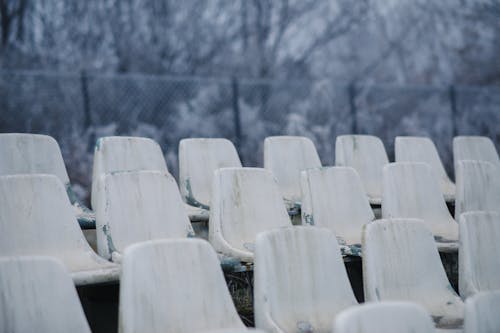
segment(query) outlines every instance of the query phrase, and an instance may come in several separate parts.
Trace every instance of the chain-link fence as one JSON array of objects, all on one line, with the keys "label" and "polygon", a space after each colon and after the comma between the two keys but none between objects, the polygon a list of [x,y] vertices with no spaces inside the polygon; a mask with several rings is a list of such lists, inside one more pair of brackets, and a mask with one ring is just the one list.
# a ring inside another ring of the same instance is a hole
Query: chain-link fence
[{"label": "chain-link fence", "polygon": [[225,78],[178,77],[135,75],[106,75],[91,73],[64,73],[12,71],[0,71],[0,132],[25,132],[49,134],[58,140],[71,178],[81,196],[85,197],[90,184],[94,142],[97,137],[109,135],[127,135],[151,137],[160,143],[164,151],[170,171],[177,175],[177,147],[180,139],[188,137],[226,137],[235,142],[245,166],[262,166],[264,137],[272,135],[302,135],[310,137],[316,144],[323,163],[328,166],[334,163],[334,144],[336,135],[352,133],[372,134],[381,137],[392,160],[395,135],[425,135],[433,139],[450,174],[452,162],[451,145],[453,136],[464,134],[490,136],[498,147],[500,143],[500,87],[357,85],[344,85],[332,80],[302,81],[279,81]]}]

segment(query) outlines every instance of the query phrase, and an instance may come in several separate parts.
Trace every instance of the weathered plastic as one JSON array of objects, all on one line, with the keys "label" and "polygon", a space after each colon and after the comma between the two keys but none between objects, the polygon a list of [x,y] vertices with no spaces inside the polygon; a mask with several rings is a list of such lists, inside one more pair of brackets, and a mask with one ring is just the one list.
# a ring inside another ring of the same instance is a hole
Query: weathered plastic
[{"label": "weathered plastic", "polygon": [[494,212],[477,211],[462,214],[460,218],[459,278],[459,289],[461,297],[464,299],[479,292],[486,291],[500,290],[500,218],[500,213]]},{"label": "weathered plastic", "polygon": [[253,333],[265,333],[264,331],[256,329],[250,328],[245,328],[241,329],[224,329],[216,330],[200,331],[197,333]]},{"label": "weathered plastic", "polygon": [[337,166],[341,166],[352,167],[358,172],[367,195],[371,204],[380,205],[382,198],[382,170],[385,165],[389,163],[388,157],[383,143],[378,137],[369,135],[343,135],[337,137],[335,148],[335,162]]},{"label": "weathered plastic", "polygon": [[465,303],[464,333],[496,333],[500,332],[500,318],[499,314],[500,304],[500,291],[493,292],[486,292],[480,293],[468,299]]},{"label": "weathered plastic", "polygon": [[335,235],[328,229],[305,226],[294,226],[260,233],[257,237],[255,248],[254,279],[254,310],[256,327],[270,333],[285,332],[329,332],[336,314],[349,307],[358,304],[352,290],[336,239]]},{"label": "weathered plastic", "polygon": [[206,330],[223,329],[245,329],[237,313],[226,285],[217,255],[208,242],[198,239],[177,239],[175,240],[165,240],[149,241],[132,245],[126,249],[124,253],[120,291],[119,320],[119,331],[123,333],[136,332],[188,333]]},{"label": "weathered plastic", "polygon": [[377,332],[384,333],[431,333],[436,332],[433,321],[425,309],[421,306],[414,303],[389,301],[385,302],[365,303],[365,304],[349,308],[343,311],[335,317],[333,328],[333,333],[373,333]]},{"label": "weathered plastic", "polygon": [[59,261],[50,257],[36,257],[24,256],[18,257],[0,258],[0,331],[12,333],[32,332],[75,333],[90,333],[90,329],[86,319],[76,291],[72,281],[67,271]]},{"label": "weathered plastic", "polygon": [[268,170],[257,168],[223,168],[215,171],[213,181],[213,189],[209,223],[209,240],[217,252],[227,256],[236,258],[245,262],[253,262],[253,254],[255,238],[258,233],[273,228],[292,225],[274,177]]},{"label": "weathered plastic", "polygon": [[458,220],[461,214],[465,212],[483,210],[500,211],[500,164],[493,164],[489,162],[481,161],[463,160],[457,162],[456,176],[457,188],[455,207],[455,218]]},{"label": "weathered plastic", "polygon": [[494,144],[490,138],[483,136],[458,136],[453,138],[453,155],[455,166],[456,167],[458,161],[465,160],[476,160],[488,162],[496,164],[500,162],[499,157]]},{"label": "weathered plastic", "polygon": [[309,139],[305,137],[293,136],[273,136],[265,138],[264,145],[264,167],[273,173],[277,180],[279,188],[286,203],[288,209],[293,210],[300,206],[301,195],[300,180],[300,172],[307,169],[312,168],[321,167],[321,162],[313,142]]},{"label": "weathered plastic", "polygon": [[241,167],[242,165],[237,152],[232,142],[226,139],[218,138],[192,138],[181,140],[179,144],[179,173],[181,194],[186,202],[192,206],[209,209],[210,203],[211,189],[214,171],[220,168],[229,167]]},{"label": "weathered plastic", "polygon": [[305,170],[301,174],[302,196],[302,224],[328,228],[335,233],[343,254],[359,255],[361,248],[361,238],[363,225],[370,222],[375,218],[358,174],[352,167],[329,167]]},{"label": "weathered plastic", "polygon": [[195,235],[192,228],[175,180],[170,174],[157,171],[123,171],[105,175],[103,181],[103,189],[100,193],[98,208],[96,215],[97,244],[99,254],[105,258],[110,259],[114,256],[120,255],[126,247],[132,244],[153,239],[182,238]]},{"label": "weathered plastic", "polygon": [[434,144],[430,138],[424,137],[399,136],[395,138],[395,162],[420,162],[429,164],[434,173],[438,178],[441,191],[446,201],[453,201],[455,197],[455,185],[448,176]]},{"label": "weathered plastic", "polygon": [[0,256],[40,255],[56,257],[61,260],[70,272],[75,284],[82,285],[113,281],[118,279],[119,270],[118,266],[99,257],[90,247],[81,231],[63,185],[59,178],[53,175],[45,175],[36,174],[32,175],[0,176]]},{"label": "weathered plastic", "polygon": [[442,264],[431,232],[422,221],[411,219],[395,219],[391,220],[378,220],[366,225],[364,230],[363,249],[363,276],[365,301],[410,301],[421,305],[428,311],[439,328],[458,328],[462,325],[464,306],[460,298],[455,292],[449,282]]},{"label": "weathered plastic", "polygon": [[432,231],[440,249],[447,250],[456,249],[458,240],[458,225],[448,211],[445,201],[440,191],[438,180],[428,164],[424,163],[391,163],[384,167],[383,174],[383,184],[384,188],[382,206],[382,214],[383,218],[414,218],[421,219],[426,226]]}]

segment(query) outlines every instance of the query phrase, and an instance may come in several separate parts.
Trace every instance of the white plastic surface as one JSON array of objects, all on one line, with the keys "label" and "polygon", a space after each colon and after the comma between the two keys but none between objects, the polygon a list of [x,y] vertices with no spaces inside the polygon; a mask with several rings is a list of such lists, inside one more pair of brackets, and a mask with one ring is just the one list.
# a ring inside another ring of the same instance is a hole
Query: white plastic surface
[{"label": "white plastic surface", "polygon": [[333,333],[374,333],[378,332],[383,333],[431,333],[435,332],[434,324],[426,310],[422,307],[414,303],[406,302],[374,302],[352,307],[342,312],[335,318],[335,322],[333,328]]},{"label": "white plastic surface", "polygon": [[241,167],[242,165],[237,152],[232,142],[226,139],[218,138],[192,138],[181,140],[179,144],[179,173],[181,194],[186,202],[192,205],[208,209],[210,203],[211,189],[214,171],[220,168],[229,167]]},{"label": "white plastic surface", "polygon": [[63,185],[55,175],[30,175],[0,176],[0,256],[40,255],[56,257],[62,261],[70,272],[75,284],[80,285],[112,281],[117,281],[119,270],[118,266],[99,257],[90,247],[81,231]]},{"label": "white plastic surface", "polygon": [[440,248],[455,247],[458,240],[458,225],[450,214],[440,190],[438,180],[428,164],[424,163],[391,163],[384,167],[383,174],[383,187],[384,185],[382,208],[382,214],[383,218],[414,218],[421,219],[432,232]]},{"label": "white plastic surface", "polygon": [[458,220],[461,214],[465,212],[482,210],[489,211],[500,211],[500,164],[494,164],[482,161],[462,160],[457,162],[456,176],[457,186],[457,190],[455,208],[455,218]]},{"label": "white plastic surface", "polygon": [[385,165],[389,163],[388,157],[383,143],[378,137],[367,135],[343,135],[337,137],[335,148],[335,160],[336,166],[341,166],[352,167],[358,172],[365,190],[369,198],[370,204],[381,204],[382,192],[382,170]]},{"label": "white plastic surface", "polygon": [[490,138],[483,136],[458,136],[453,139],[453,155],[454,159],[455,167],[457,162],[463,160],[475,160],[484,161],[496,164],[499,163],[499,156],[496,150],[495,146]]},{"label": "white plastic surface", "polygon": [[90,329],[79,301],[78,296],[72,281],[68,273],[61,263],[53,258],[47,257],[27,257],[13,257],[0,259],[0,332],[18,333],[27,332],[77,333],[90,332]]},{"label": "white plastic surface", "polygon": [[430,313],[439,328],[458,328],[462,325],[464,306],[460,298],[455,292],[449,282],[439,256],[431,231],[420,221],[412,219],[395,219],[393,220],[378,220],[366,225],[364,232],[363,247],[363,269],[364,291],[366,301],[410,301],[421,305]]},{"label": "white plastic surface", "polygon": [[464,299],[479,292],[486,291],[500,290],[500,214],[496,212],[469,212],[461,215],[460,220],[460,237],[459,260],[459,289],[461,297]]},{"label": "white plastic surface", "polygon": [[434,173],[438,177],[440,186],[442,193],[447,201],[453,201],[455,196],[455,184],[451,181],[446,172],[435,145],[430,138],[424,137],[399,136],[395,138],[395,162],[420,162],[429,164]]},{"label": "white plastic surface", "polygon": [[480,293],[468,299],[465,304],[465,310],[464,333],[496,333],[500,332],[500,318],[499,314],[500,304],[500,291],[495,291],[497,292]]},{"label": "white plastic surface", "polygon": [[217,252],[248,262],[252,262],[255,237],[260,232],[274,228],[291,225],[290,219],[288,215],[279,190],[273,175],[268,170],[257,168],[223,168],[214,172],[212,202],[209,223],[209,240]]},{"label": "white plastic surface", "polygon": [[135,332],[189,333],[206,330],[223,329],[244,329],[231,298],[216,254],[208,242],[197,239],[178,239],[170,240],[150,241],[130,246],[124,251],[123,269],[120,290],[119,331],[124,333]]},{"label": "white plastic surface", "polygon": [[347,274],[335,236],[329,229],[306,226],[294,226],[260,233],[257,237],[255,248],[254,279],[254,310],[256,327],[271,333],[284,332],[330,332],[335,315],[346,308],[357,304]]},{"label": "white plastic surface", "polygon": [[94,159],[92,181],[91,203],[94,210],[97,210],[96,199],[98,196],[97,192],[99,189],[99,181],[104,174],[120,171],[129,171],[146,170],[168,172],[168,171],[161,147],[153,139],[138,137],[112,136],[110,137],[103,137],[98,139],[94,151]]},{"label": "white plastic surface", "polygon": [[361,244],[362,226],[374,219],[374,215],[369,203],[368,198],[361,183],[360,177],[354,169],[349,167],[328,167],[324,168],[311,169],[302,172],[301,176],[302,194],[302,224],[307,224],[330,229],[334,232],[340,245],[346,245]]},{"label": "white plastic surface", "polygon": [[99,254],[109,260],[114,252],[122,253],[125,248],[131,244],[154,239],[177,238],[183,238],[194,234],[175,180],[170,174],[156,171],[124,171],[104,175],[102,194],[96,215],[97,243]]},{"label": "white plastic surface", "polygon": [[312,168],[321,167],[321,162],[313,142],[309,139],[305,137],[293,136],[274,136],[272,137],[267,137],[264,142],[264,166],[267,170],[271,171],[276,178],[283,197],[286,201],[288,209],[300,205],[301,196],[300,179],[300,172],[307,169]]}]

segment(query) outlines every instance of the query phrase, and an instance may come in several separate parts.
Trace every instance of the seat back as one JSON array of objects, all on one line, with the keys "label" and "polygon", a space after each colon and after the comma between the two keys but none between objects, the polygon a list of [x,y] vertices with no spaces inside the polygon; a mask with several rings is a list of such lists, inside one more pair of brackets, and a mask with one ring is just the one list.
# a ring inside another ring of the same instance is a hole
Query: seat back
[{"label": "seat back", "polygon": [[457,162],[464,160],[475,160],[484,161],[496,164],[499,163],[499,156],[497,152],[494,144],[490,138],[483,136],[458,136],[453,138],[453,154],[455,166],[456,169]]},{"label": "seat back", "polygon": [[120,291],[119,320],[119,326],[120,332],[158,332],[187,333],[213,329],[232,328],[244,328],[243,324],[239,318],[226,285],[217,255],[207,242],[200,239],[152,240],[127,247],[124,253]]},{"label": "seat back", "polygon": [[292,225],[288,215],[275,179],[269,171],[259,168],[224,168],[215,171],[214,178],[212,200],[209,223],[209,238],[211,243],[218,252],[224,253],[226,249],[225,243],[241,251],[252,253],[256,235],[260,232],[274,228]]},{"label": "seat back", "polygon": [[333,327],[333,332],[338,333],[369,333],[373,332],[396,333],[431,333],[436,331],[430,316],[423,307],[413,303],[407,302],[379,302],[375,303],[368,303],[358,306],[350,308],[340,313],[335,319]]},{"label": "seat back", "polygon": [[64,333],[71,332],[76,333],[91,332],[87,322],[74,285],[67,271],[59,261],[50,257],[26,257],[12,257],[0,259],[0,332],[45,332]]},{"label": "seat back", "polygon": [[481,212],[477,211],[462,214],[460,218],[460,236],[459,259],[459,284],[460,294],[464,299],[478,292],[485,291],[500,290],[500,282],[499,278],[500,270],[500,263],[498,259],[500,252],[500,213],[496,212]]},{"label": "seat back", "polygon": [[210,203],[211,189],[214,171],[220,168],[229,167],[241,167],[242,165],[237,152],[232,142],[226,139],[215,138],[182,139],[179,144],[179,173],[181,194],[186,202],[191,205],[208,209]]},{"label": "seat back", "polygon": [[440,187],[443,194],[447,198],[453,198],[455,193],[455,186],[448,176],[434,144],[430,138],[424,137],[398,136],[395,140],[395,162],[418,162],[427,163],[431,168],[432,172],[434,172],[439,182]]},{"label": "seat back", "polygon": [[283,197],[287,200],[294,204],[300,202],[301,193],[300,184],[300,172],[307,169],[312,168],[321,167],[321,162],[313,142],[309,139],[305,137],[289,136],[276,136],[272,137],[267,137],[264,142],[264,166],[267,170],[271,171],[276,178]]},{"label": "seat back", "polygon": [[128,245],[147,240],[167,238],[182,238],[194,234],[179,192],[175,179],[168,173],[156,171],[122,171],[108,174],[104,176],[103,189],[100,193],[99,203],[96,218],[97,228],[97,245],[100,256],[110,259],[113,251],[122,252]]},{"label": "seat back", "polygon": [[65,186],[69,184],[69,179],[58,143],[54,138],[46,135],[15,133],[8,133],[6,134],[0,134],[0,176],[5,175],[28,174],[52,174],[57,176]]},{"label": "seat back", "polygon": [[383,187],[382,214],[384,218],[414,218],[421,219],[432,231],[436,237],[442,237],[446,240],[458,241],[458,227],[449,212],[439,187],[437,178],[427,163],[391,163],[384,167],[383,174]]},{"label": "seat back", "polygon": [[500,211],[500,164],[494,164],[483,161],[462,160],[457,162],[456,176],[457,186],[457,190],[455,208],[455,218],[458,220],[461,214],[465,212],[472,211],[485,210]]},{"label": "seat back", "polygon": [[362,226],[374,219],[374,215],[363,187],[359,176],[353,168],[347,167],[330,167],[324,168],[310,169],[302,172],[301,176],[302,194],[302,223],[330,229],[339,237],[348,244],[360,244],[361,240]]},{"label": "seat back", "polygon": [[94,159],[92,181],[91,203],[94,210],[97,210],[96,203],[97,193],[99,184],[98,183],[102,175],[113,172],[120,171],[152,170],[155,171],[168,172],[163,153],[159,145],[153,139],[138,137],[112,136],[110,137],[103,137],[98,139],[94,151]]},{"label": "seat back", "polygon": [[380,203],[382,192],[382,170],[385,165],[389,163],[388,157],[383,143],[378,137],[367,135],[343,135],[337,137],[335,148],[335,162],[337,166],[341,166],[352,167],[357,171],[366,192],[373,203]]},{"label": "seat back", "polygon": [[357,303],[353,293],[335,236],[332,232],[327,229],[302,226],[282,228],[260,233],[257,237],[255,246],[254,287],[254,294],[256,327],[273,333],[276,327],[280,327],[283,331],[290,332],[314,331],[325,332],[331,328],[331,322],[333,317],[342,310]]},{"label": "seat back", "polygon": [[465,304],[464,333],[496,333],[500,332],[500,317],[498,314],[498,309],[500,309],[500,291],[493,292],[484,292],[468,299]]}]

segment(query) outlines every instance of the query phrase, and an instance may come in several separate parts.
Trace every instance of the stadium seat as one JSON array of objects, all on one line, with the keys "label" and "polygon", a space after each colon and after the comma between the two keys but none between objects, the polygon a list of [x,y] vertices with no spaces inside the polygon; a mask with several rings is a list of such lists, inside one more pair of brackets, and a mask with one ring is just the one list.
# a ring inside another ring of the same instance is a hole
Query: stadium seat
[{"label": "stadium seat", "polygon": [[464,333],[496,333],[500,332],[500,318],[499,314],[500,304],[500,291],[494,292],[486,292],[480,293],[466,300],[465,305]]},{"label": "stadium seat", "polygon": [[241,329],[224,329],[216,330],[200,331],[197,333],[253,333],[265,333],[264,331],[256,329],[248,328],[245,328]]},{"label": "stadium seat", "polygon": [[55,175],[45,175],[36,174],[32,175],[0,176],[0,256],[40,255],[56,257],[62,261],[70,272],[75,284],[81,285],[112,281],[116,281],[118,277],[118,266],[99,257],[88,245],[78,224],[62,183]]},{"label": "stadium seat", "polygon": [[195,235],[189,220],[175,180],[169,173],[155,171],[123,171],[104,175],[103,188],[99,193],[100,197],[96,216],[97,244],[99,254],[105,258],[118,262],[124,249],[129,245],[143,241],[168,238],[181,238]]},{"label": "stadium seat", "polygon": [[460,218],[459,278],[459,289],[461,297],[464,299],[479,292],[486,291],[500,290],[500,213],[494,212],[477,211],[462,214]]},{"label": "stadium seat", "polygon": [[500,162],[498,154],[496,150],[495,146],[490,138],[483,136],[458,136],[453,138],[453,154],[455,169],[458,161],[467,160],[473,160],[484,161],[496,164]]},{"label": "stadium seat", "polygon": [[457,249],[458,235],[458,225],[450,214],[440,190],[437,178],[427,163],[391,163],[384,167],[383,174],[383,191],[382,212],[383,218],[412,218],[421,219],[425,224],[433,233],[440,250],[453,249]]},{"label": "stadium seat", "polygon": [[357,305],[340,252],[335,235],[328,229],[305,226],[294,226],[260,233],[257,237],[255,248],[254,279],[254,310],[256,327],[270,333],[279,332],[330,332],[335,315],[350,306]]},{"label": "stadium seat", "polygon": [[216,254],[208,242],[198,239],[177,239],[149,241],[128,246],[124,253],[120,291],[119,320],[119,328],[121,333],[138,332],[187,333],[218,329],[245,329],[237,313],[228,289]]},{"label": "stadium seat", "polygon": [[341,312],[335,319],[333,330],[334,333],[396,333],[432,333],[436,331],[432,320],[430,316],[424,308],[414,303],[404,302],[389,301],[383,302],[367,303],[362,305],[349,308]]},{"label": "stadium seat", "polygon": [[361,248],[361,238],[363,225],[374,220],[374,215],[358,174],[352,167],[328,167],[305,170],[301,174],[302,196],[302,224],[327,228],[333,231],[337,237],[338,242],[344,255],[359,255]]},{"label": "stadium seat", "polygon": [[216,138],[191,138],[181,140],[179,144],[179,173],[181,193],[186,203],[193,206],[203,208],[208,210],[210,205],[211,189],[214,171],[220,168],[229,167],[241,167],[242,165],[237,152],[232,142],[226,139]]},{"label": "stadium seat", "polygon": [[212,200],[209,223],[209,241],[219,253],[231,257],[236,258],[244,262],[253,262],[253,254],[255,238],[258,233],[273,228],[291,225],[280,191],[272,174],[268,170],[257,168],[223,168],[214,172]]},{"label": "stadium seat", "polygon": [[272,172],[276,178],[278,185],[289,211],[298,212],[300,208],[301,193],[300,182],[300,172],[307,169],[312,168],[321,167],[321,162],[313,142],[309,139],[305,137],[291,136],[274,136],[272,137],[267,137],[264,142],[264,168]]},{"label": "stadium seat", "polygon": [[442,264],[431,232],[422,221],[411,219],[392,219],[375,221],[366,225],[364,230],[363,247],[363,274],[365,297],[366,301],[410,301],[421,305],[432,315],[437,328],[458,328],[462,325],[464,306],[460,298],[455,292],[449,282]]},{"label": "stadium seat", "polygon": [[60,148],[56,140],[50,136],[45,135],[22,133],[5,133],[0,135],[0,176],[7,175],[30,174],[52,174],[58,177],[64,185],[69,198],[76,211],[76,216],[83,227],[89,227],[94,224],[94,214],[79,201],[72,189],[61,152]]},{"label": "stadium seat", "polygon": [[21,256],[23,257],[0,258],[0,332],[18,333],[27,332],[76,333],[91,332],[87,322],[74,285],[66,270],[58,260],[48,257],[40,257]]},{"label": "stadium seat", "polygon": [[482,161],[463,160],[457,162],[456,177],[457,190],[455,208],[455,217],[457,221],[462,213],[472,211],[488,210],[500,212],[500,164],[494,164]]},{"label": "stadium seat", "polygon": [[380,205],[382,198],[382,170],[385,165],[389,163],[388,157],[384,145],[381,140],[377,137],[369,135],[343,135],[337,137],[335,148],[335,160],[336,166],[344,166],[354,168],[358,173],[371,204]]},{"label": "stadium seat", "polygon": [[436,147],[430,138],[424,137],[399,136],[395,138],[395,162],[420,162],[429,164],[434,173],[438,178],[441,191],[446,201],[453,201],[455,197],[455,184],[451,181],[446,172],[438,153]]}]

